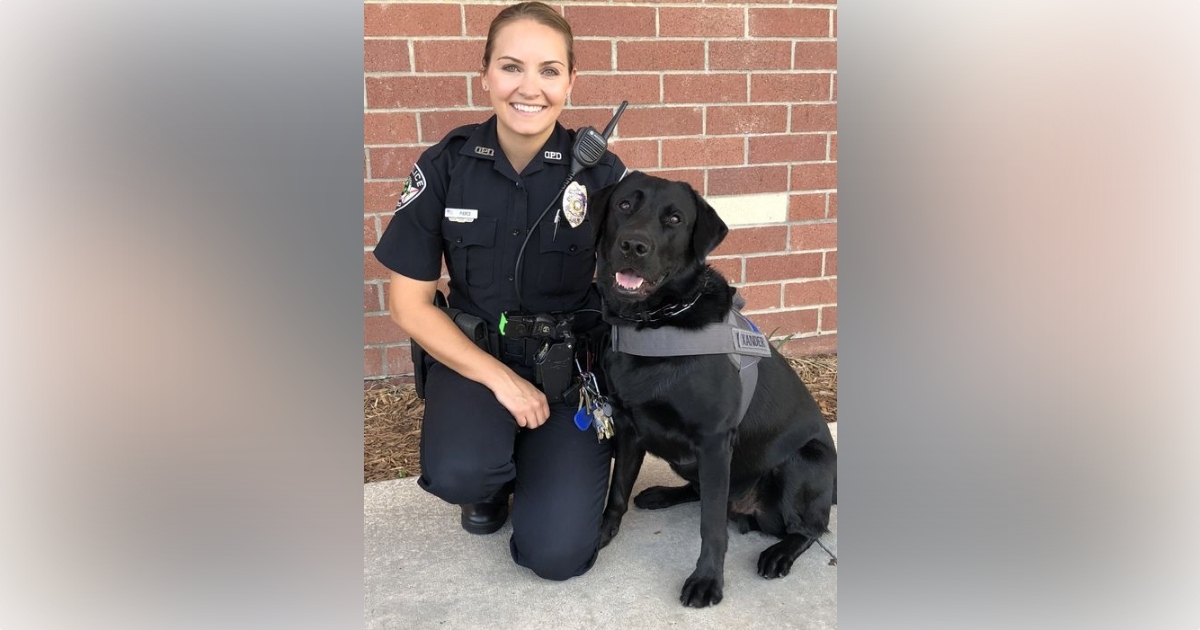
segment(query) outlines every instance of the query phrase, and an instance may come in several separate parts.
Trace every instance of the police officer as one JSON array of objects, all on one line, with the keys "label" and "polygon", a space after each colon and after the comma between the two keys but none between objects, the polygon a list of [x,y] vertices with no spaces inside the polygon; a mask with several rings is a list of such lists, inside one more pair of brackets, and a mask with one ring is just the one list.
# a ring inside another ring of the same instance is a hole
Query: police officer
[{"label": "police officer", "polygon": [[[431,355],[424,381],[426,411],[422,427],[420,488],[462,508],[462,527],[473,534],[493,533],[505,523],[511,493],[513,530],[509,548],[515,562],[548,579],[563,580],[586,572],[595,561],[610,462],[609,445],[590,430],[580,431],[573,421],[578,397],[554,403],[534,384],[536,351],[546,340],[497,335],[502,314],[573,314],[576,334],[598,323],[598,296],[593,287],[595,226],[586,208],[586,193],[618,181],[627,169],[612,152],[577,175],[564,194],[575,135],[557,123],[576,76],[572,33],[566,20],[544,3],[530,2],[507,7],[491,22],[480,80],[496,113],[484,123],[459,127],[422,154],[404,185],[394,216],[373,253],[391,272],[389,303],[392,319]],[[483,319],[498,347],[489,352],[475,345],[433,302],[443,256],[450,277],[448,306]]]}]

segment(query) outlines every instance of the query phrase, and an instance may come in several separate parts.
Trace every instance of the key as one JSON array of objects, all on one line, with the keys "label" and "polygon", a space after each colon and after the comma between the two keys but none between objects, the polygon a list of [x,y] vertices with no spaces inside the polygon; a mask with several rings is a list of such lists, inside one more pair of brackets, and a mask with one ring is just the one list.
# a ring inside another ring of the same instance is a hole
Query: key
[{"label": "key", "polygon": [[612,419],[606,416],[601,418],[600,422],[602,426],[603,434],[605,439],[610,439],[614,433]]},{"label": "key", "polygon": [[586,388],[581,387],[579,405],[574,416],[574,422],[577,428],[581,431],[585,431],[593,424],[593,418],[588,410],[590,406],[590,400]]},{"label": "key", "polygon": [[597,415],[593,415],[595,420],[594,425],[597,435],[598,442],[608,438],[608,434],[603,421],[603,416]]}]

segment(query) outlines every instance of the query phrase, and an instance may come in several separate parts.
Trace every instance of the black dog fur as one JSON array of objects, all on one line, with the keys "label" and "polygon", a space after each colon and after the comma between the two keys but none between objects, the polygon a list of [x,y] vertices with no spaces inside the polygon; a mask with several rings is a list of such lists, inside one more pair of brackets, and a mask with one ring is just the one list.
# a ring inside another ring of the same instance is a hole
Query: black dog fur
[{"label": "black dog fur", "polygon": [[[736,418],[742,390],[737,370],[725,355],[643,357],[610,351],[603,363],[616,423],[613,477],[602,524],[601,545],[607,545],[617,533],[646,451],[666,461],[687,484],[680,487],[649,487],[633,500],[641,509],[659,509],[698,499],[701,503],[701,550],[696,567],[682,588],[681,603],[696,608],[721,602],[728,519],[743,533],[754,529],[782,539],[760,554],[757,573],[768,579],[787,575],[795,559],[827,530],[831,507],[835,501],[836,453],[830,430],[810,392],[774,347],[771,357],[760,360],[757,386],[744,419]],[[724,320],[732,305],[733,287],[704,261],[729,230],[710,205],[687,184],[632,172],[621,181],[598,192],[588,201],[597,228],[598,284],[603,300],[604,317],[612,326],[700,328]],[[641,284],[636,290],[620,287],[618,271],[627,285]],[[694,300],[693,306],[673,313]]]}]

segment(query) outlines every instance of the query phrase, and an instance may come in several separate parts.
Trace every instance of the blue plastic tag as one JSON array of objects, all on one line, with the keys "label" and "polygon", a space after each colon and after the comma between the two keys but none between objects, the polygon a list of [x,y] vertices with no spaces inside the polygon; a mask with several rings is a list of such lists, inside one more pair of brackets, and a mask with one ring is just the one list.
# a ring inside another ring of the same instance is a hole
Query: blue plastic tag
[{"label": "blue plastic tag", "polygon": [[593,421],[593,415],[585,408],[580,408],[574,416],[574,422],[577,428],[581,431],[585,431],[589,429]]}]

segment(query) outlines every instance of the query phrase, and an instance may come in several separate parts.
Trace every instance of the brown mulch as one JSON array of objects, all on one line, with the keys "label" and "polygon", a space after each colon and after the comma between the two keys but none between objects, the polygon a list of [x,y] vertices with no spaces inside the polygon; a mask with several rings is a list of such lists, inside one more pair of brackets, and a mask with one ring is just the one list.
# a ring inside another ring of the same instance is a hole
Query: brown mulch
[{"label": "brown mulch", "polygon": [[[413,385],[391,385],[385,383],[371,386],[364,390],[364,482],[388,480],[419,474],[419,462],[418,449],[420,433],[420,420],[423,415],[424,402],[417,398]],[[829,422],[837,422],[837,355],[820,355],[807,357],[789,358],[789,362],[809,388]]]}]

